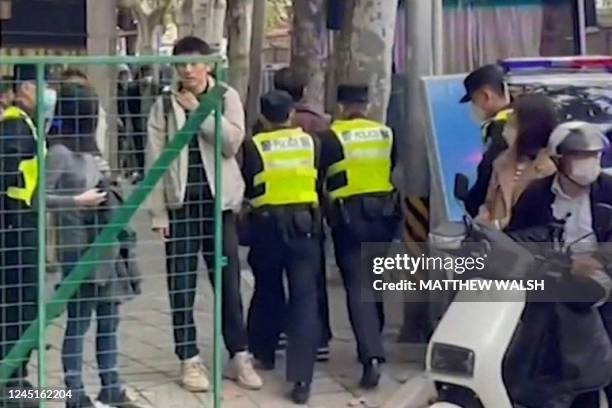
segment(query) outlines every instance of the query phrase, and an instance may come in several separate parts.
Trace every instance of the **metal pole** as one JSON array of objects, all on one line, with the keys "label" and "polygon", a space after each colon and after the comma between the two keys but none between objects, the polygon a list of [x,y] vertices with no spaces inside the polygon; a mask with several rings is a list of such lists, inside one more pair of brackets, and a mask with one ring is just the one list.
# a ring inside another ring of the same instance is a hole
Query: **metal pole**
[{"label": "metal pole", "polygon": [[442,75],[444,72],[444,31],[443,27],[444,23],[443,6],[443,0],[432,0],[432,17],[433,25],[432,23],[433,65],[433,71],[434,75]]},{"label": "metal pole", "polygon": [[578,23],[577,32],[577,40],[578,48],[577,53],[580,55],[588,55],[586,36],[586,9],[585,0],[577,0],[577,25]]},{"label": "metal pole", "polygon": [[[214,151],[215,173],[214,184],[215,188],[214,201],[214,315],[213,368],[214,378],[213,382],[214,402],[214,408],[221,408],[222,386],[222,276],[222,269],[225,265],[226,261],[223,255],[223,235],[222,192],[222,168],[221,164],[222,152],[222,116],[223,96],[216,104],[214,115],[215,123],[215,132]],[[215,67],[215,73],[219,78],[222,73],[221,63],[217,63]]]},{"label": "metal pole", "polygon": [[[252,32],[250,61],[249,88],[246,106],[247,118],[247,127],[249,128],[254,124],[259,113],[259,100],[261,89],[262,56],[265,30],[266,13],[267,1],[255,1],[253,7]],[[250,129],[247,129],[247,134],[250,134]]]},{"label": "metal pole", "polygon": [[[45,70],[45,63],[40,63],[36,65],[36,118],[38,177],[37,200],[37,227],[38,241],[37,264],[38,268],[37,285],[38,336],[38,385],[39,389],[45,388],[47,383],[46,372],[46,304],[45,300],[46,290],[46,198],[45,187],[46,183],[45,176],[45,154],[46,150],[45,125],[45,112],[43,104],[46,84],[44,76]],[[39,408],[47,407],[45,399],[39,399]],[[30,262],[28,259],[23,262]]]}]

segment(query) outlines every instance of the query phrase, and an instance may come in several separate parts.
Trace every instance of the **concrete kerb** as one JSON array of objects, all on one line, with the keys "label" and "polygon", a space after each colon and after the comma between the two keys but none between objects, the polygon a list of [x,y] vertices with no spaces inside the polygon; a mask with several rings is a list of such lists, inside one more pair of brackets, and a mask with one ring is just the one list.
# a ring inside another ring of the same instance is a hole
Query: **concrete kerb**
[{"label": "concrete kerb", "polygon": [[388,399],[384,403],[380,408],[423,408],[428,407],[430,403],[437,395],[433,382],[424,374],[409,380],[401,387]]}]

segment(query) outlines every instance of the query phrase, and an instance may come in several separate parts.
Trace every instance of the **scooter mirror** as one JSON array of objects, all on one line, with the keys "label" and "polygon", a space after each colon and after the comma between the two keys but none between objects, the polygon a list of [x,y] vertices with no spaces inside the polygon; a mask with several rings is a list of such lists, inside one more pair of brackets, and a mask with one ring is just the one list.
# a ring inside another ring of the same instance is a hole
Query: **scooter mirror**
[{"label": "scooter mirror", "polygon": [[594,207],[593,212],[594,228],[597,233],[604,234],[612,230],[612,205],[604,203],[597,203]]},{"label": "scooter mirror", "polygon": [[458,172],[455,176],[454,189],[454,194],[455,198],[462,202],[466,201],[468,197],[469,187],[469,180],[466,175]]}]

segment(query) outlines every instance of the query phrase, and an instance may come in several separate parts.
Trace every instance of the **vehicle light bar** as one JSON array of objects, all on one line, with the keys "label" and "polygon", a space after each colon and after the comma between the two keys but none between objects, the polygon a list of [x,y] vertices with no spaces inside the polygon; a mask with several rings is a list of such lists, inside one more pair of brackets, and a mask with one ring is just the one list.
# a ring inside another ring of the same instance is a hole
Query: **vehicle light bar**
[{"label": "vehicle light bar", "polygon": [[501,60],[499,64],[507,74],[511,74],[530,73],[536,71],[542,72],[551,71],[605,71],[612,72],[612,57],[608,56],[573,56],[571,57],[533,58],[516,58]]}]

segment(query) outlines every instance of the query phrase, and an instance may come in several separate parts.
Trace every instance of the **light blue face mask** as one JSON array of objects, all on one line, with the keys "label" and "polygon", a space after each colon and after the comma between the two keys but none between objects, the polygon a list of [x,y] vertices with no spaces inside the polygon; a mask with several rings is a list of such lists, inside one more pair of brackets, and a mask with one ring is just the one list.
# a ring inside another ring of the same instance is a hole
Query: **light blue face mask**
[{"label": "light blue face mask", "polygon": [[44,114],[45,120],[45,126],[47,133],[51,125],[54,114],[55,108],[57,101],[57,93],[55,89],[46,88],[44,92],[43,106],[42,106]]}]

